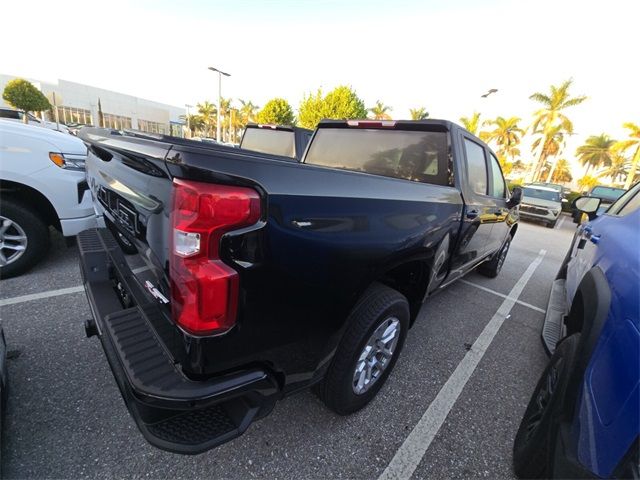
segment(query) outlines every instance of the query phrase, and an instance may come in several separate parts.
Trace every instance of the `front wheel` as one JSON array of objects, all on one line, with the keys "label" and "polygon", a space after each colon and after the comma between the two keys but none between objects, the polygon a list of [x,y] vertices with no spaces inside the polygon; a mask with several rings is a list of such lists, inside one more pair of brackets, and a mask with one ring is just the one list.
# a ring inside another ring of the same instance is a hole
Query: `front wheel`
[{"label": "front wheel", "polygon": [[47,225],[30,209],[9,199],[2,199],[0,206],[0,278],[5,278],[22,274],[32,267],[46,254],[49,244],[49,234]]},{"label": "front wheel", "polygon": [[551,478],[551,463],[553,439],[557,430],[557,415],[561,412],[562,404],[573,369],[580,339],[580,334],[574,334],[564,339],[558,346],[538,382],[527,407],[515,438],[513,449],[513,464],[516,475],[521,478]]},{"label": "front wheel", "polygon": [[314,390],[327,407],[341,415],[350,414],[366,406],[376,395],[394,367],[404,343],[409,326],[409,306],[406,298],[394,289],[377,283],[369,288],[355,306],[347,321],[348,325],[324,379]]}]

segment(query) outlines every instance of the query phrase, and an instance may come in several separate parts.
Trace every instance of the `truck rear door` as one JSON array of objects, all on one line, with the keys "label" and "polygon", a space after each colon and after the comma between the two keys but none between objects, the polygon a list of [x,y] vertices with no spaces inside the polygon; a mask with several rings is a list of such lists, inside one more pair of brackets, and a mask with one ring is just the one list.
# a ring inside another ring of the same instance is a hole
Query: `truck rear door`
[{"label": "truck rear door", "polygon": [[460,138],[462,145],[461,151],[465,160],[466,172],[462,187],[465,203],[465,210],[463,214],[463,222],[458,254],[454,259],[453,268],[465,270],[471,265],[478,262],[490,252],[492,227],[496,219],[496,203],[494,198],[490,196],[489,191],[490,184],[489,175],[490,171],[485,147],[476,141],[472,136],[461,133]]}]

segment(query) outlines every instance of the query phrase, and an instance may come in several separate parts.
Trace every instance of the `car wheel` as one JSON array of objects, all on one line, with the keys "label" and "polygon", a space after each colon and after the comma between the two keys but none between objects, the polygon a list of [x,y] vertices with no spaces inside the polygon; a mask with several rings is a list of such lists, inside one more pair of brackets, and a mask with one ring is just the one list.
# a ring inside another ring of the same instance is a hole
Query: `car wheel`
[{"label": "car wheel", "polygon": [[516,475],[522,478],[548,478],[552,475],[551,468],[551,458],[553,454],[551,448],[557,429],[557,418],[562,408],[562,404],[575,362],[580,338],[580,334],[574,334],[564,339],[558,346],[538,382],[527,407],[515,438],[513,450],[513,464]]},{"label": "car wheel", "polygon": [[505,260],[509,250],[512,239],[512,235],[509,235],[506,240],[502,248],[497,255],[496,255],[490,260],[482,264],[478,268],[478,272],[481,274],[490,278],[495,278],[500,272]]},{"label": "car wheel", "polygon": [[384,285],[376,283],[369,288],[355,306],[348,319],[348,325],[323,381],[313,389],[328,408],[341,415],[347,415],[364,407],[373,399],[385,382],[394,367],[404,343],[409,326],[409,307],[407,299],[397,291]]},{"label": "car wheel", "polygon": [[7,199],[3,199],[0,205],[0,278],[6,278],[24,273],[36,264],[47,252],[49,245],[49,235],[48,228],[44,221],[31,210],[19,204]]}]

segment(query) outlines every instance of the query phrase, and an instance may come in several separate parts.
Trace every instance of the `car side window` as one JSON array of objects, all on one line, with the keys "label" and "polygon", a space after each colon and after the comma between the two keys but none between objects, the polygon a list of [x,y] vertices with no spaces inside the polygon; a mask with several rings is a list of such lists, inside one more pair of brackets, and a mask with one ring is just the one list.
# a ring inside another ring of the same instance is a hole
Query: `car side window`
[{"label": "car side window", "polygon": [[638,188],[636,188],[635,195],[619,210],[618,215],[623,216],[631,213],[640,208],[640,195],[638,192]]},{"label": "car side window", "polygon": [[474,192],[478,194],[487,195],[488,178],[487,171],[487,165],[485,157],[484,148],[480,145],[467,138],[464,138],[465,149],[466,153],[468,180]]},{"label": "car side window", "polygon": [[631,202],[632,197],[638,197],[640,193],[640,183],[639,183],[626,192],[607,209],[606,213],[612,215],[621,215],[621,211],[626,205],[626,204]]},{"label": "car side window", "polygon": [[491,152],[490,157],[492,177],[491,196],[498,198],[505,198],[505,191],[506,193],[505,183],[498,160]]}]

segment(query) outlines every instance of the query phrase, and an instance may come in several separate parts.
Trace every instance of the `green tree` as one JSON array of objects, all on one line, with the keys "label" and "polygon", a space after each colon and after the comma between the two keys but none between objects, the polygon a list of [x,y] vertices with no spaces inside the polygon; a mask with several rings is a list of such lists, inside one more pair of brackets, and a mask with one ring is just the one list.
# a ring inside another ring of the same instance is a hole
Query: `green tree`
[{"label": "green tree", "polygon": [[573,179],[569,162],[565,159],[560,159],[554,164],[548,162],[542,170],[541,173],[542,178],[546,177],[548,182],[554,183],[565,182],[569,182]]},{"label": "green tree", "polygon": [[315,94],[310,94],[304,97],[298,109],[298,116],[299,124],[306,128],[314,129],[322,119],[336,119],[341,120],[366,118],[367,114],[367,110],[363,102],[357,95],[353,89],[347,86],[339,86],[324,96],[319,88]]},{"label": "green tree", "polygon": [[205,136],[209,137],[213,137],[213,133],[216,128],[216,122],[217,110],[216,106],[212,103],[208,101],[205,101],[196,105],[199,115],[201,118],[204,125]]},{"label": "green tree", "polygon": [[486,132],[481,132],[481,138],[486,141],[495,143],[498,147],[497,152],[498,156],[502,156],[510,158],[513,163],[515,157],[520,155],[520,151],[518,147],[525,132],[518,125],[521,119],[517,117],[504,118],[500,116],[495,119],[485,121],[482,125],[489,126],[494,126],[495,128]]},{"label": "green tree", "polygon": [[411,120],[423,120],[428,118],[429,116],[429,112],[423,107],[418,107],[420,108],[410,109],[409,112],[410,112]]},{"label": "green tree", "polygon": [[625,189],[629,189],[633,183],[640,160],[640,126],[631,122],[623,123],[623,127],[629,130],[629,138],[618,142],[614,146],[614,150],[622,153],[627,151],[631,151],[631,163],[624,186]]},{"label": "green tree", "polygon": [[292,125],[295,123],[295,119],[293,111],[289,103],[284,98],[274,98],[266,103],[264,107],[257,113],[257,121],[263,124]]},{"label": "green tree", "polygon": [[607,177],[611,178],[612,182],[620,184],[624,182],[628,176],[628,171],[630,166],[630,162],[625,156],[618,152],[613,152],[611,159],[611,163],[600,171],[598,174],[599,177]]},{"label": "green tree", "polygon": [[460,117],[460,121],[463,125],[466,130],[475,135],[478,133],[478,129],[480,125],[480,112],[475,112],[469,117]]},{"label": "green tree", "polygon": [[185,120],[190,132],[190,136],[196,136],[197,132],[202,131],[205,127],[205,123],[201,115],[189,114],[191,115],[181,115],[180,118]]},{"label": "green tree", "polygon": [[[534,113],[534,121],[532,125],[532,131],[544,139],[538,143],[546,147],[551,135],[557,135],[559,132],[569,134],[573,134],[573,125],[570,119],[565,115],[564,111],[569,108],[580,104],[586,100],[586,96],[571,97],[569,90],[573,80],[571,79],[565,81],[558,86],[551,85],[548,93],[535,92],[529,98],[541,104],[543,106]],[[541,147],[540,155],[534,171],[533,180],[538,180],[540,171],[547,161],[550,152]]]},{"label": "green tree", "polygon": [[588,137],[583,145],[579,146],[576,150],[576,155],[581,164],[587,168],[586,173],[587,175],[591,169],[596,169],[602,167],[609,167],[612,163],[614,154],[613,147],[617,142],[604,133],[600,135]]},{"label": "green tree", "polygon": [[385,105],[378,99],[373,107],[367,110],[372,114],[374,119],[379,120],[390,120],[391,118],[388,112],[392,111],[392,107]]},{"label": "green tree", "polygon": [[51,105],[46,96],[28,81],[19,77],[8,82],[4,89],[2,97],[9,104],[15,108],[26,112],[23,117],[24,123],[28,123],[28,117],[27,112],[38,112],[50,109]]}]

